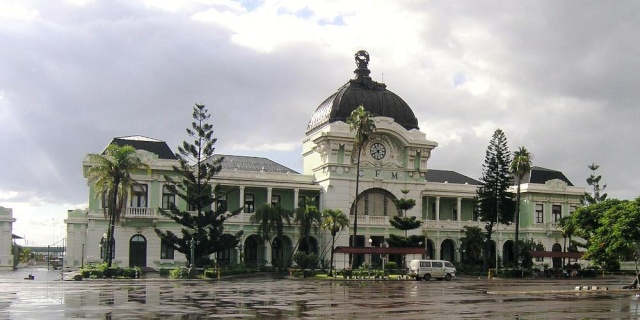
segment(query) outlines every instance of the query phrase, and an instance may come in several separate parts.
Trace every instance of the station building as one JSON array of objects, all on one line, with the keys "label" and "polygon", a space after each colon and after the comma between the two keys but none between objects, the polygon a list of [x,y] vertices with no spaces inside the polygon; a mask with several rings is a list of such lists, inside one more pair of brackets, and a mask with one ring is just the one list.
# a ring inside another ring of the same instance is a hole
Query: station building
[{"label": "station building", "polygon": [[[327,98],[315,110],[310,109],[311,118],[302,138],[303,173],[298,172],[265,158],[230,155],[223,155],[222,170],[215,178],[215,183],[230,192],[219,197],[214,205],[224,205],[231,211],[242,209],[241,213],[225,222],[225,229],[230,233],[242,230],[243,236],[238,247],[217,253],[214,258],[220,263],[271,264],[274,260],[290,256],[300,245],[299,228],[291,224],[280,239],[274,239],[273,246],[259,236],[256,226],[250,223],[250,217],[260,206],[269,203],[294,211],[302,199],[316,199],[319,209],[339,209],[350,217],[350,225],[337,235],[336,246],[348,246],[352,242],[355,205],[358,213],[356,247],[383,246],[391,233],[404,236],[404,232],[393,228],[389,222],[390,217],[401,214],[393,200],[404,197],[416,200],[416,206],[406,213],[423,221],[422,228],[409,231],[409,235],[427,235],[421,256],[458,262],[465,254],[460,245],[464,226],[476,226],[484,229],[485,223],[479,221],[474,201],[479,181],[454,171],[428,167],[431,156],[439,156],[436,142],[429,139],[419,128],[418,121],[409,105],[384,84],[373,80],[368,69],[369,55],[361,50],[356,55],[355,76]],[[180,198],[170,193],[163,175],[172,173],[172,166],[178,164],[173,151],[164,141],[140,136],[113,138],[110,143],[133,146],[141,157],[152,169],[151,174],[135,175],[137,184],[132,191],[128,211],[115,230],[115,262],[123,266],[139,266],[155,269],[186,264],[185,257],[160,241],[152,228],[170,229],[179,234],[180,226],[160,214],[159,210],[174,202],[183,209],[187,206]],[[557,224],[561,217],[572,213],[579,205],[585,189],[573,185],[562,172],[535,166],[521,184],[520,239],[532,239],[550,251],[566,251],[567,245]],[[68,250],[64,266],[74,269],[86,263],[101,260],[102,246],[108,223],[93,186],[89,185],[89,209],[69,211],[66,221]],[[354,135],[345,122],[353,110],[361,105],[373,115],[377,129],[361,150],[360,171],[356,172],[357,149],[354,145]],[[499,256],[504,261],[512,261],[515,225],[499,225],[492,237],[492,259]],[[308,245],[327,261],[330,254],[331,234],[317,229]],[[349,266],[349,255],[336,253],[334,265],[338,270]],[[353,255],[358,263],[377,263],[380,257]],[[544,258],[539,263],[559,264],[558,259]],[[83,163],[84,173],[92,165],[86,157]],[[356,199],[356,174],[360,177]],[[409,255],[405,259],[420,258]]]},{"label": "station building", "polygon": [[13,247],[13,236],[12,232],[13,228],[13,224],[16,220],[13,216],[13,211],[11,208],[7,208],[0,206],[0,270],[13,270],[15,263],[14,259],[15,259]]}]

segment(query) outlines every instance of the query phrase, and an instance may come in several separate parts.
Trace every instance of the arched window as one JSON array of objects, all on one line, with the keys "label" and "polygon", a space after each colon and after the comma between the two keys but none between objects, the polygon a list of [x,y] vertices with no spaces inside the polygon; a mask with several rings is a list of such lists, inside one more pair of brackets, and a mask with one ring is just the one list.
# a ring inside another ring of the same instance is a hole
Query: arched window
[{"label": "arched window", "polygon": [[[360,194],[357,201],[359,215],[380,216],[395,216],[399,215],[399,211],[394,202],[396,198],[393,194],[386,190],[377,188],[373,188],[365,191]],[[352,205],[351,212],[352,216],[354,214],[355,206]]]}]

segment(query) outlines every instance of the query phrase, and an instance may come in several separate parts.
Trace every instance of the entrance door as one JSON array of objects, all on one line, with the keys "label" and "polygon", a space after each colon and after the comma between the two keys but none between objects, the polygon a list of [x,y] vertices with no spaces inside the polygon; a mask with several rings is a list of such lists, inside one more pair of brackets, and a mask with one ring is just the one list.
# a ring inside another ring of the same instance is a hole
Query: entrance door
[{"label": "entrance door", "polygon": [[141,235],[135,235],[130,239],[129,258],[129,267],[146,267],[146,261],[147,245],[145,237]]}]

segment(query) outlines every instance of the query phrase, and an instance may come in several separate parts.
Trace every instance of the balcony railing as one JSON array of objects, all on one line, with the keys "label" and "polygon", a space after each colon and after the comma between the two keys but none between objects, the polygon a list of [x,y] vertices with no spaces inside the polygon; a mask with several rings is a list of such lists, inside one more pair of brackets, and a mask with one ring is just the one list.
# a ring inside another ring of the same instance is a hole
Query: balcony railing
[{"label": "balcony railing", "polygon": [[[358,224],[365,225],[389,225],[389,217],[387,216],[378,216],[362,215],[358,215]],[[353,226],[354,219],[354,215],[350,215],[349,218],[351,226],[352,224]]]},{"label": "balcony railing", "polygon": [[156,208],[138,207],[129,207],[131,208],[127,208],[127,211],[125,217],[130,218],[142,218],[155,217],[159,216],[159,212]]}]

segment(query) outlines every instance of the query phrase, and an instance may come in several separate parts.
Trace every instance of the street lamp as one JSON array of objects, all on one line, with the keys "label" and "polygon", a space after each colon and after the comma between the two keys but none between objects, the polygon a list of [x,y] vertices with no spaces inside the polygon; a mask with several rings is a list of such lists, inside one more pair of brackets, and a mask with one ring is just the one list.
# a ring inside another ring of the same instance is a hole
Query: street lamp
[{"label": "street lamp", "polygon": [[[373,253],[370,253],[369,256],[369,263],[371,268],[373,265],[373,259],[374,261],[373,257],[374,257]],[[373,247],[373,241],[371,237],[369,237],[368,242],[370,247]]]}]

